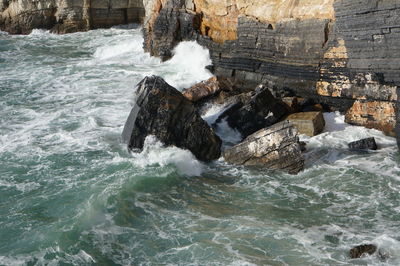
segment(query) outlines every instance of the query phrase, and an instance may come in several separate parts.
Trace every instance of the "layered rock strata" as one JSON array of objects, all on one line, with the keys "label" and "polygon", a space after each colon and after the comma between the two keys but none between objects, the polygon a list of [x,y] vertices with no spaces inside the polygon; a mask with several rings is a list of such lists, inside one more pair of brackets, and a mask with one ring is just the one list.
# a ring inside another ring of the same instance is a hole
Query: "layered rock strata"
[{"label": "layered rock strata", "polygon": [[227,162],[240,165],[257,166],[282,170],[292,174],[296,174],[304,168],[304,160],[301,151],[296,129],[287,121],[283,121],[265,129],[262,129],[249,136],[241,143],[229,149],[225,150],[224,157]]},{"label": "layered rock strata", "polygon": [[41,0],[0,0],[0,30],[15,34],[26,34],[30,33],[32,29],[39,28],[50,29],[54,32],[59,33],[65,33],[88,30],[90,29],[111,27],[115,25],[141,22],[145,13],[142,0]]},{"label": "layered rock strata", "polygon": [[147,136],[152,135],[162,142],[166,145],[173,145],[181,148],[190,150],[199,160],[206,161],[216,160],[220,157],[222,141],[219,138],[198,113],[192,102],[186,99],[179,91],[172,87],[159,77],[152,76],[147,77],[138,84],[136,95],[137,99],[125,125],[122,136],[123,142],[127,144],[129,150],[141,150]]},{"label": "layered rock strata", "polygon": [[[396,0],[370,0],[366,1],[334,0],[311,0],[307,1],[277,0],[248,1],[240,0],[224,1],[206,0],[151,0],[146,3],[152,7],[146,17],[145,32],[145,48],[153,54],[165,58],[171,57],[171,50],[179,41],[195,39],[210,49],[216,75],[235,78],[256,84],[262,82],[267,83],[269,87],[290,91],[295,95],[313,99],[334,109],[346,111],[353,107],[350,115],[345,118],[347,122],[381,129],[390,134],[394,132],[398,89],[400,82],[400,3]],[[360,101],[368,107],[360,108]]]}]

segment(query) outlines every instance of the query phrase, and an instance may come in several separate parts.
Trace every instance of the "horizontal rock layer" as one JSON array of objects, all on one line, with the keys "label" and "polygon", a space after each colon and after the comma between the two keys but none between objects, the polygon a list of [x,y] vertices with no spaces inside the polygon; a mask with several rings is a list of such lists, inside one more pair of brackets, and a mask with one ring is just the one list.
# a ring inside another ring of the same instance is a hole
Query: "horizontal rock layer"
[{"label": "horizontal rock layer", "polygon": [[[171,56],[171,50],[179,41],[195,39],[210,49],[215,73],[220,76],[233,77],[252,83],[268,83],[269,87],[290,91],[299,96],[309,98],[344,112],[351,108],[357,99],[365,102],[382,103],[368,108],[360,108],[360,116],[369,117],[368,125],[378,129],[387,128],[387,121],[396,115],[396,108],[391,108],[397,101],[397,91],[400,84],[400,3],[396,0],[350,0],[302,1],[278,0],[246,1],[242,0],[223,1],[206,0],[154,0],[152,12],[148,13],[145,26],[145,47],[150,52],[165,59]],[[387,115],[383,120],[370,121],[376,118],[382,119],[381,113]],[[385,132],[394,132],[393,122],[390,129]]]},{"label": "horizontal rock layer", "polygon": [[141,22],[145,14],[142,0],[59,0],[0,0],[0,30],[15,34],[25,34],[30,33],[32,29],[38,28],[51,29],[53,32],[62,33],[81,31],[98,28],[110,27],[115,25],[131,23],[137,22]]},{"label": "horizontal rock layer", "polygon": [[225,150],[224,155],[225,160],[230,163],[242,165],[256,166],[260,166],[272,169],[279,169],[290,173],[295,174],[302,170],[304,166],[304,160],[301,151],[296,129],[287,121],[283,121],[265,129],[262,129],[249,136],[241,143],[229,149]]}]

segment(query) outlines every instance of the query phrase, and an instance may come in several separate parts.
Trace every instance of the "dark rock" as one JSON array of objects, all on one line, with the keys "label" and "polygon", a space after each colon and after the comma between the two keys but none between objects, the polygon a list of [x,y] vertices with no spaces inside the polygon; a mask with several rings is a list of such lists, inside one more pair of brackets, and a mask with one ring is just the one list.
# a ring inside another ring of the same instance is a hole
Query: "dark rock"
[{"label": "dark rock", "polygon": [[377,150],[377,145],[374,137],[372,137],[370,138],[362,139],[360,140],[349,143],[348,142],[348,146],[350,149],[357,150]]},{"label": "dark rock", "polygon": [[221,114],[215,123],[218,123],[225,119],[229,126],[241,133],[243,137],[246,137],[260,129],[270,126],[277,122],[288,113],[288,109],[285,103],[275,98],[267,88],[263,86],[259,86],[250,96],[247,100],[240,99],[229,107],[226,111]]},{"label": "dark rock", "polygon": [[179,91],[172,87],[159,77],[153,76],[144,78],[138,85],[136,103],[131,112],[125,126],[122,137],[123,142],[128,144],[130,150],[143,148],[145,138],[149,135],[154,135],[162,142],[167,145],[172,145],[189,150],[200,160],[205,161],[209,161],[220,158],[221,140],[200,116],[193,104],[182,95]]},{"label": "dark rock", "polygon": [[[397,0],[388,0],[350,1],[346,0],[326,1],[318,9],[322,11],[332,10],[322,15],[314,9],[321,1],[315,1],[288,6],[286,11],[292,14],[290,18],[283,16],[270,16],[264,12],[248,15],[249,6],[259,1],[248,1],[248,7],[242,9],[239,4],[227,1],[225,5],[218,0],[219,9],[225,11],[220,14],[213,9],[214,4],[204,8],[204,1],[196,1],[197,8],[188,9],[185,5],[188,1],[164,0],[156,21],[145,26],[145,49],[156,55],[162,56],[169,53],[180,40],[196,40],[210,50],[214,74],[219,76],[234,77],[256,85],[268,81],[268,86],[281,95],[286,91],[322,104],[325,109],[344,112],[351,108],[355,100],[364,100],[370,102],[394,103],[398,97],[395,88],[400,85],[400,48],[399,35],[400,7]],[[370,116],[371,112],[360,113],[368,126],[382,130],[380,120],[389,118],[393,126],[394,108],[387,109],[380,117]],[[301,17],[296,17],[296,12],[291,13],[293,8],[302,7]],[[316,111],[317,106],[309,105],[303,111]],[[233,21],[236,25],[229,25]],[[270,21],[273,17],[274,23]]]},{"label": "dark rock", "polygon": [[260,166],[272,169],[279,169],[295,175],[304,168],[304,160],[301,151],[296,129],[287,121],[283,121],[265,129],[262,129],[249,136],[241,143],[229,149],[225,150],[224,157],[227,162],[239,165]]},{"label": "dark rock", "polygon": [[377,246],[372,244],[364,244],[352,248],[349,253],[351,258],[353,259],[355,258],[359,258],[365,254],[373,255],[377,250]]},{"label": "dark rock", "polygon": [[307,143],[303,141],[300,141],[299,143],[301,151],[304,152],[307,150]]}]

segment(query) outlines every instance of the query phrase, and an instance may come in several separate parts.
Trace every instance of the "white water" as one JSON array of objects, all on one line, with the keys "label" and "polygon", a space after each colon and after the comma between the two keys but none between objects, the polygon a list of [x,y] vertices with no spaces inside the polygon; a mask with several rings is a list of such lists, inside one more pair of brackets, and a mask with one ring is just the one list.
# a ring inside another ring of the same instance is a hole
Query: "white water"
[{"label": "white water", "polygon": [[[191,41],[177,47],[174,58],[164,63],[143,52],[141,30],[116,28],[60,36],[37,30],[28,36],[10,36],[0,33],[0,242],[0,264],[10,265],[37,264],[57,265],[63,263],[77,265],[96,264],[149,265],[322,265],[400,265],[400,233],[400,180],[399,157],[394,139],[374,130],[346,125],[341,115],[334,113],[324,114],[327,124],[324,134],[311,138],[301,136],[308,144],[305,171],[295,176],[274,171],[232,166],[222,160],[206,165],[199,162],[186,150],[164,146],[152,137],[148,138],[143,152],[130,155],[118,140],[134,99],[134,86],[147,75],[161,75],[172,85],[181,89],[211,76],[204,67],[210,63],[208,52]],[[374,256],[350,261],[347,252],[352,246],[364,243],[376,243],[390,258],[384,263]],[[380,150],[368,153],[348,152],[347,142],[370,136],[376,137]],[[228,146],[239,141],[240,135],[225,125],[216,131]],[[203,117],[212,124],[225,106],[212,106]]]}]

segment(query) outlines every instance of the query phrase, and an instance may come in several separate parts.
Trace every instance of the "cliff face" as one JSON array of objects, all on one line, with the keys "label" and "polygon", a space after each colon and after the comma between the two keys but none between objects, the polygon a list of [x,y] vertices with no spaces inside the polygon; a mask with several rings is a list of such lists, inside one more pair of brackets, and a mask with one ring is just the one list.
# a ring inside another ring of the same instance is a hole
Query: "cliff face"
[{"label": "cliff face", "polygon": [[290,91],[296,95],[311,98],[339,110],[347,111],[346,118],[347,122],[379,129],[390,135],[394,135],[396,121],[395,108],[400,80],[400,3],[396,0],[263,0],[257,1],[235,0],[150,0],[145,2],[147,7],[145,30],[145,48],[154,55],[168,58],[171,54],[171,49],[181,40],[195,39],[210,49],[216,75],[234,77],[249,83],[265,83],[276,89]]},{"label": "cliff face", "polygon": [[60,33],[64,33],[80,31],[104,27],[141,21],[144,15],[144,9],[142,0],[0,0],[0,29],[15,34],[26,34],[35,28],[41,28],[50,29],[54,32]]}]

